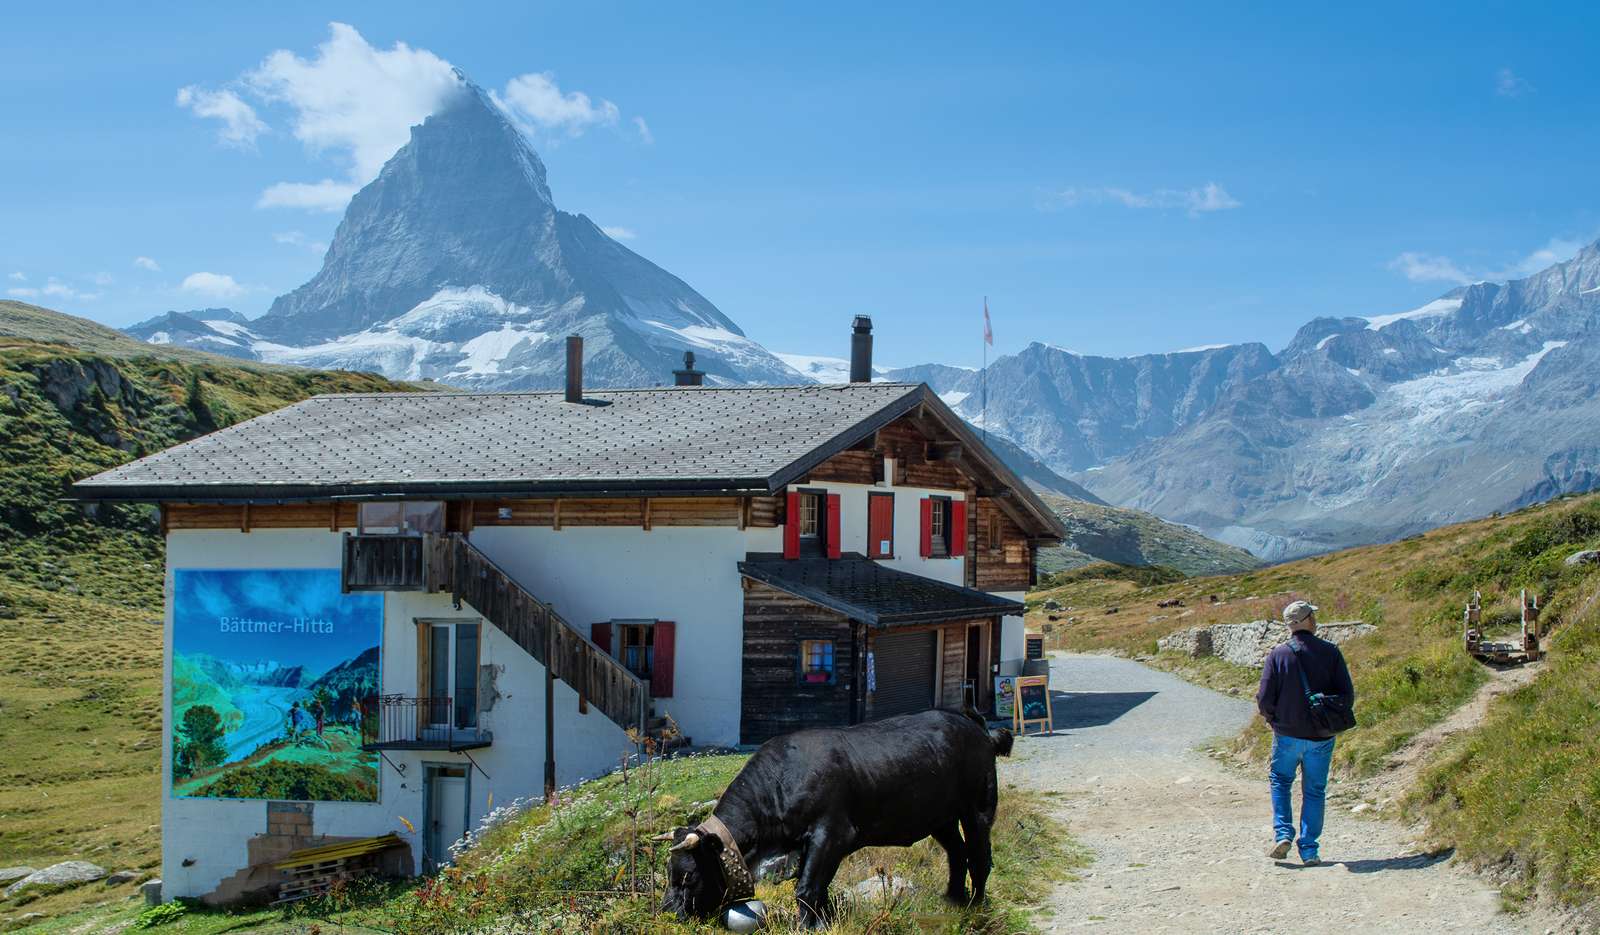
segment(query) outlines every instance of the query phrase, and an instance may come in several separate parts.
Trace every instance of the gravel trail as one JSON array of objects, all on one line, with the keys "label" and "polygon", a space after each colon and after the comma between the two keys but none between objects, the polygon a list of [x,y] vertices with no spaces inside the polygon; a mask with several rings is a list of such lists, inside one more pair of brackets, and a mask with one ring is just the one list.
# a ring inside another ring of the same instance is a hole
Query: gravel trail
[{"label": "gravel trail", "polygon": [[1053,793],[1075,837],[1093,851],[1094,861],[1079,881],[1063,885],[1053,896],[1040,926],[1047,931],[1274,933],[1300,931],[1409,933],[1430,932],[1520,933],[1564,930],[1559,922],[1536,913],[1504,914],[1496,888],[1443,855],[1422,852],[1406,829],[1390,821],[1350,813],[1350,801],[1340,802],[1341,781],[1332,779],[1320,868],[1302,868],[1295,859],[1275,863],[1263,854],[1272,837],[1266,776],[1243,773],[1197,751],[1206,741],[1234,735],[1254,717],[1253,701],[1219,694],[1128,660],[1104,656],[1057,656],[1051,665],[1056,735],[1019,740],[1013,760],[1002,762],[1001,781]]}]

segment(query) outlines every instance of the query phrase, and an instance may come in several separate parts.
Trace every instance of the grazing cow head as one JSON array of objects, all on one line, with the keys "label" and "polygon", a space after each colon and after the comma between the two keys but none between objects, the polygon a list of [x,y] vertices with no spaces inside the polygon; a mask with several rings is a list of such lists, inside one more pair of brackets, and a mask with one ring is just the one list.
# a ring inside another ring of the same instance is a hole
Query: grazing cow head
[{"label": "grazing cow head", "polygon": [[728,886],[721,860],[723,841],[713,834],[680,827],[671,832],[673,843],[669,853],[668,884],[661,910],[675,913],[680,920],[709,918],[722,908],[727,895]]}]

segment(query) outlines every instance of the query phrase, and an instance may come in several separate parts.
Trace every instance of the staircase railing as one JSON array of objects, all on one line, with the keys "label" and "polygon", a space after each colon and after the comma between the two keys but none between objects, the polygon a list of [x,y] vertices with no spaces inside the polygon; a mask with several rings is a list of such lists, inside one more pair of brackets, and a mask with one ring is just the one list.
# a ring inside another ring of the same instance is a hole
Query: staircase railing
[{"label": "staircase railing", "polygon": [[459,533],[425,536],[427,553],[423,558],[432,589],[451,591],[455,603],[467,602],[541,664],[549,666],[554,677],[564,681],[580,695],[580,702],[592,705],[624,729],[646,730],[650,702],[649,685],[586,638],[580,631],[532,594]]}]

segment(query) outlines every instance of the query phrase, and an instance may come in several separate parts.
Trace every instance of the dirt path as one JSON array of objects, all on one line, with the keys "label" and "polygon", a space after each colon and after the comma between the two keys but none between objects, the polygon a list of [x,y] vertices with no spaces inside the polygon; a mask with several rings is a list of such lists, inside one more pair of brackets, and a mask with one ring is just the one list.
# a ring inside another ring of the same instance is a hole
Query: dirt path
[{"label": "dirt path", "polygon": [[1493,885],[1451,862],[1448,854],[1423,854],[1399,824],[1350,812],[1354,791],[1333,780],[1322,848],[1323,867],[1301,868],[1296,861],[1273,862],[1263,855],[1272,834],[1265,776],[1246,775],[1196,751],[1205,741],[1237,733],[1254,715],[1251,703],[1215,693],[1128,660],[1099,656],[1067,656],[1053,661],[1052,685],[1069,691],[1056,696],[1057,735],[1019,741],[1016,756],[1002,768],[1001,781],[1054,793],[1075,836],[1093,851],[1095,861],[1078,882],[1065,885],[1051,898],[1050,916],[1039,920],[1046,931],[1066,932],[1092,926],[1111,932],[1392,932],[1447,931],[1505,933],[1561,931],[1559,922],[1535,914],[1507,915]]}]

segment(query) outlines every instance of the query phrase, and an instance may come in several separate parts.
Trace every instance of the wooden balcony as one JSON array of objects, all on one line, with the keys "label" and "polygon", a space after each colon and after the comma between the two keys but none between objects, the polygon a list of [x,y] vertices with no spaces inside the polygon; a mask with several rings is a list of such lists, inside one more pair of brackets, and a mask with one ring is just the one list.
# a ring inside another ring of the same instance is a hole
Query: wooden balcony
[{"label": "wooden balcony", "polygon": [[448,584],[447,569],[441,567],[447,550],[441,536],[434,535],[365,535],[345,533],[343,542],[342,583],[344,592],[377,591],[431,591],[443,588]]}]

